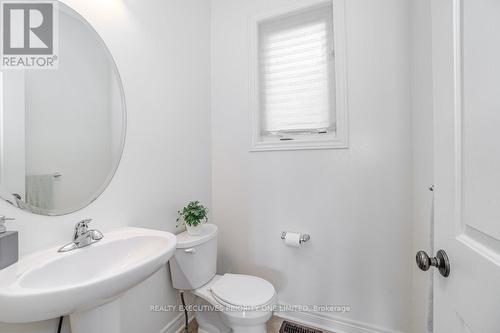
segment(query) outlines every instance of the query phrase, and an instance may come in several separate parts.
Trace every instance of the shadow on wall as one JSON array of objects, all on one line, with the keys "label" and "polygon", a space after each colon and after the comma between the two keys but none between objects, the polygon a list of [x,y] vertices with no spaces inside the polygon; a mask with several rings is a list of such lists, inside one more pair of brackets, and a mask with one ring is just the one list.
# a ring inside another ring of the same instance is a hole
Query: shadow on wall
[{"label": "shadow on wall", "polygon": [[[219,274],[232,273],[252,275],[256,276],[256,272],[258,272],[257,276],[266,280],[273,284],[277,293],[278,293],[287,286],[288,281],[286,276],[284,273],[270,267],[249,263],[247,262],[244,268],[241,269],[236,272],[232,272],[231,270],[225,271],[221,270]],[[231,258],[225,256],[219,255],[219,260],[221,260],[225,263],[225,267],[234,267],[231,263]]]},{"label": "shadow on wall", "polygon": [[[217,269],[217,273],[222,275],[226,273],[245,274],[257,276],[266,280],[272,283],[278,293],[286,287],[288,283],[287,277],[284,271],[276,269],[276,267],[270,267],[262,264],[262,260],[255,260],[259,255],[259,244],[264,244],[266,241],[265,237],[271,237],[272,232],[262,235],[254,234],[246,220],[240,224],[225,224],[222,228],[219,224]],[[246,254],[244,260],[238,259],[238,252],[243,250]],[[235,238],[230,235],[239,234],[243,233],[248,237]],[[240,218],[247,219],[247,215],[241,213]],[[281,243],[282,240],[277,237]],[[221,241],[224,240],[224,245]]]}]

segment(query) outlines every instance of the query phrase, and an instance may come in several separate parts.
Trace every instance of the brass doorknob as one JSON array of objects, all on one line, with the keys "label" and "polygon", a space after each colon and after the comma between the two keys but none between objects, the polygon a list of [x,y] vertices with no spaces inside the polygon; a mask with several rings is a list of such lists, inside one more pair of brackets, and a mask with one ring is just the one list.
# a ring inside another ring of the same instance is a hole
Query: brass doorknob
[{"label": "brass doorknob", "polygon": [[428,271],[431,266],[436,267],[439,271],[442,276],[447,277],[450,275],[450,265],[448,257],[444,250],[439,250],[434,258],[430,258],[425,251],[419,251],[416,256],[416,262],[418,267],[423,271]]}]

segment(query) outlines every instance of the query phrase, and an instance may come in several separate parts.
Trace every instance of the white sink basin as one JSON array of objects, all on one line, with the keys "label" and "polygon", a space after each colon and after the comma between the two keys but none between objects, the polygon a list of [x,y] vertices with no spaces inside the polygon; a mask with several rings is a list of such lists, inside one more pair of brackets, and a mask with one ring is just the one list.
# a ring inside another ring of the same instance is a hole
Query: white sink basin
[{"label": "white sink basin", "polygon": [[[81,324],[81,319],[95,319],[96,309],[110,309],[105,304],[110,304],[117,300],[122,293],[146,279],[165,265],[175,251],[177,241],[175,235],[167,232],[135,228],[126,228],[106,233],[101,241],[90,246],[64,253],[57,252],[59,247],[39,252],[24,258],[12,266],[0,271],[0,322],[22,323],[45,320],[65,315],[70,315],[73,333],[93,329],[90,327],[73,327]],[[117,331],[108,327],[106,331]]]}]

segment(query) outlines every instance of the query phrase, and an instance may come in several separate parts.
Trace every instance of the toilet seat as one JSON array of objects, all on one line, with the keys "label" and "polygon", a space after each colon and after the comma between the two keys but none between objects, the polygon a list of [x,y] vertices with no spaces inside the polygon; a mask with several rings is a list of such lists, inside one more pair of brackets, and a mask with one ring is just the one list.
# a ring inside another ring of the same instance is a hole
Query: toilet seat
[{"label": "toilet seat", "polygon": [[259,308],[268,305],[275,297],[275,291],[273,285],[267,281],[258,277],[248,275],[236,274],[225,274],[212,285],[210,287],[210,291],[214,299],[220,304],[224,306],[234,307]]},{"label": "toilet seat", "polygon": [[[266,333],[266,323],[271,317],[274,310],[273,308],[277,299],[273,286],[266,283],[262,283],[261,279],[252,276],[229,274],[224,275],[216,275],[207,283],[201,287],[190,291],[196,296],[209,303],[216,311],[210,310],[209,312],[217,314],[222,321],[222,324],[230,328],[233,332],[240,333]],[[244,297],[239,297],[232,293],[233,291],[229,285],[239,287],[238,293],[242,290],[257,290],[260,296],[253,299],[253,304],[261,304],[261,306],[235,305],[234,303],[252,303],[247,301],[243,302]],[[226,297],[225,291],[231,293],[230,297]],[[195,313],[197,317],[201,315],[203,311]],[[224,301],[221,297],[225,297],[229,302]],[[207,330],[206,333],[213,331]],[[212,288],[214,286],[215,294]],[[217,333],[226,333],[222,331]]]}]

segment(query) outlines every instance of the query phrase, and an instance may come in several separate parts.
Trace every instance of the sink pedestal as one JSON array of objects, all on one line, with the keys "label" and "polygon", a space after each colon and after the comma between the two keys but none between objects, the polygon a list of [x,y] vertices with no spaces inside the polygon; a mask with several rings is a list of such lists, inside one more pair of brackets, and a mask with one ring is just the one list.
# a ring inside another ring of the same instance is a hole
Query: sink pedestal
[{"label": "sink pedestal", "polygon": [[70,315],[71,333],[121,333],[120,301],[119,299],[113,301],[89,310],[74,313]]}]

